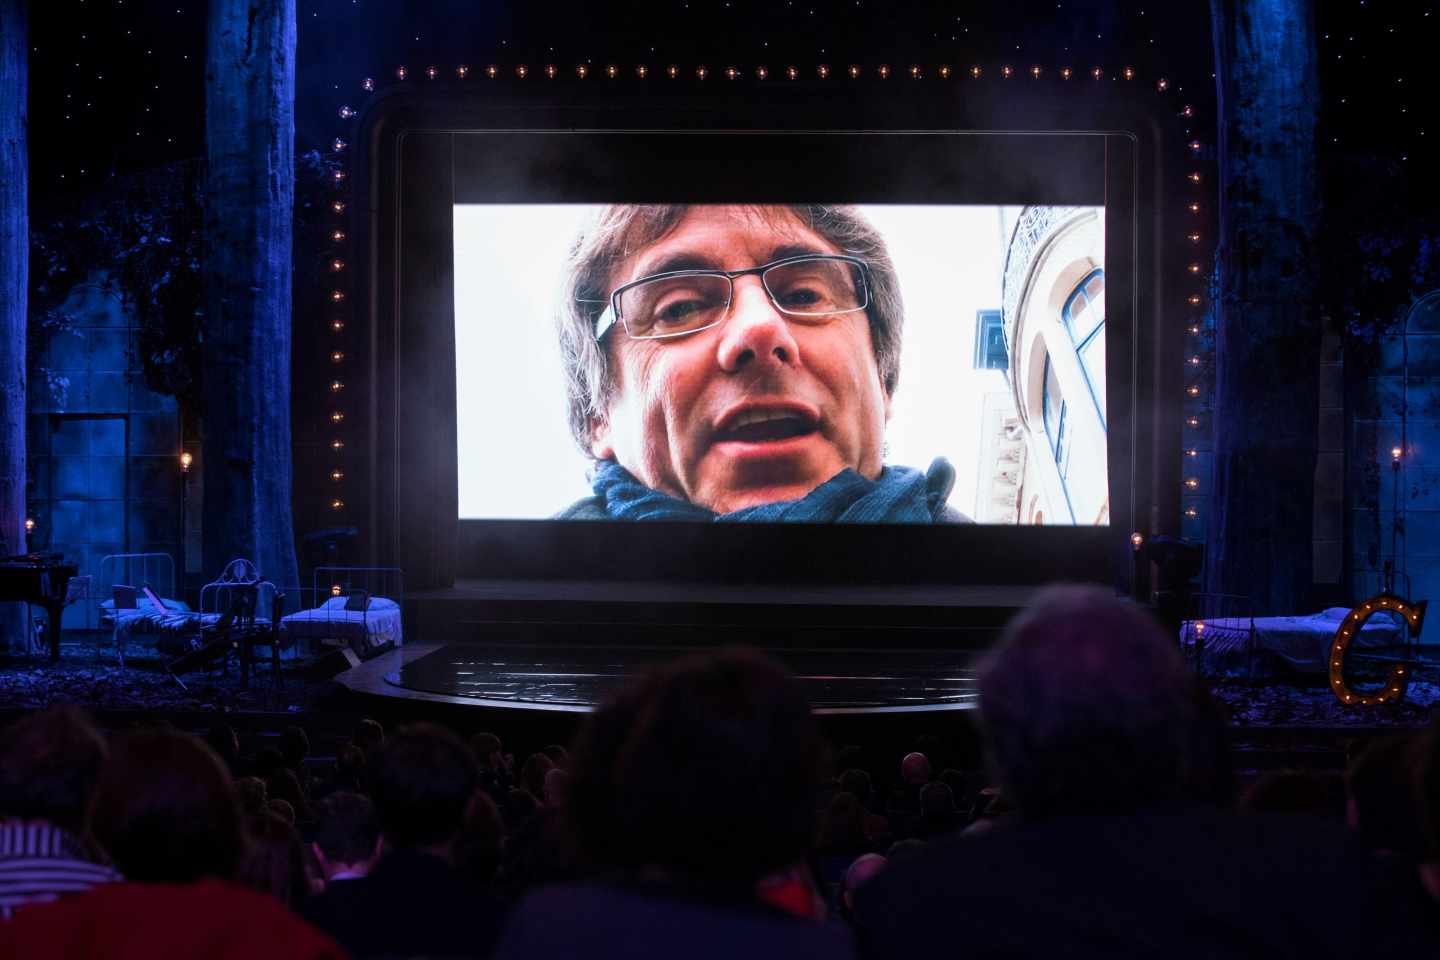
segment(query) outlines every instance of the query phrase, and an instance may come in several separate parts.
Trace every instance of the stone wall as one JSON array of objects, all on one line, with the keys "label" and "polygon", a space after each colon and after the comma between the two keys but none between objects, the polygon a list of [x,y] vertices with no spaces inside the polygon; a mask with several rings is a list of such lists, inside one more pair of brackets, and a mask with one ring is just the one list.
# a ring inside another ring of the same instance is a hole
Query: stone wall
[{"label": "stone wall", "polygon": [[[1392,556],[1392,535],[1397,569],[1409,577],[1408,592],[1402,576],[1396,588],[1414,599],[1440,599],[1440,292],[1424,298],[1412,310],[1403,329],[1381,344],[1378,366],[1357,385],[1350,427],[1348,492],[1351,545],[1349,565],[1352,599],[1360,599],[1378,590],[1384,561]],[[1393,466],[1392,449],[1403,448],[1398,470]]]},{"label": "stone wall", "polygon": [[[36,521],[30,548],[62,553],[98,584],[102,557],[113,553],[164,552],[174,557],[177,580],[182,579],[179,551],[182,518],[182,476],[179,469],[180,423],[175,398],[154,393],[144,385],[133,346],[137,331],[118,299],[93,279],[77,287],[61,311],[74,317],[75,327],[56,333],[43,348],[37,364],[52,376],[31,376],[28,408],[27,493],[28,515]],[[68,607],[63,624],[67,629],[95,624],[94,599]]]}]

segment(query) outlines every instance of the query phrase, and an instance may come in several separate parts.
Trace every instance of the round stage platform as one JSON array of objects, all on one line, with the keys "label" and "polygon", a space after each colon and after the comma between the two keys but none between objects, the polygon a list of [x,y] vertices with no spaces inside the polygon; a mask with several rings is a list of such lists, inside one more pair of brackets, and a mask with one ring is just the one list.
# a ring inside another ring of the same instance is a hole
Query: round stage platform
[{"label": "round stage platform", "polygon": [[[355,693],[480,706],[549,711],[587,712],[624,680],[650,666],[694,652],[693,647],[491,645],[471,642],[438,646],[409,645],[344,673],[336,679]],[[977,703],[974,651],[789,649],[768,651],[795,673],[818,714],[845,714],[918,712],[971,709]]]}]

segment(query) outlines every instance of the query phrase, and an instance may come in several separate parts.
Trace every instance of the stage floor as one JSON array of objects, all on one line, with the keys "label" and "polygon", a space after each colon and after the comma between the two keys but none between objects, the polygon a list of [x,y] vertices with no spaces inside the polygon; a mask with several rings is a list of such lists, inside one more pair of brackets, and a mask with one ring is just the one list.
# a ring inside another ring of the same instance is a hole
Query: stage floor
[{"label": "stage floor", "polygon": [[[415,699],[536,710],[583,712],[591,709],[623,680],[650,665],[691,653],[695,648],[654,646],[564,646],[464,643],[438,647],[409,645],[344,673],[337,679],[355,692]],[[791,649],[772,652],[797,675],[810,701],[821,714],[887,713],[970,709],[976,703],[974,653],[927,650],[841,650]]]}]

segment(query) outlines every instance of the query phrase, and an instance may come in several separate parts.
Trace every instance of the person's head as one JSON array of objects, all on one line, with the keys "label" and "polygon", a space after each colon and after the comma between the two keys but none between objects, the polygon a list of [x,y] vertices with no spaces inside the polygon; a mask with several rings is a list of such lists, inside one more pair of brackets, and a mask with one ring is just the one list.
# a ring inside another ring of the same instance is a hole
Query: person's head
[{"label": "person's head", "polygon": [[380,749],[374,769],[372,793],[387,848],[441,848],[455,841],[479,788],[479,767],[466,744],[450,731],[431,724],[416,724],[399,729]]},{"label": "person's head", "polygon": [[72,707],[54,707],[21,718],[0,732],[0,818],[46,821],[56,827],[77,834],[82,832],[91,795],[106,755],[106,744],[100,733],[79,709]]},{"label": "person's head", "polygon": [[858,798],[848,792],[840,792],[833,797],[821,818],[818,833],[818,845],[822,850],[841,851],[865,846],[868,842],[865,830],[865,809]]},{"label": "person's head", "polygon": [[317,806],[318,819],[311,850],[327,882],[339,871],[352,876],[362,876],[368,873],[378,858],[381,850],[379,818],[374,805],[366,796],[347,791],[336,791],[321,800]]},{"label": "person's head", "polygon": [[505,843],[505,830],[501,815],[491,797],[483,791],[476,795],[454,850],[453,862],[457,869],[479,887],[489,884],[495,877],[501,861]]},{"label": "person's head", "polygon": [[901,776],[904,783],[909,786],[920,786],[930,782],[932,771],[929,759],[925,754],[917,752],[911,752],[902,759],[901,766]]},{"label": "person's head", "polygon": [[377,721],[367,718],[359,720],[352,736],[352,742],[368,755],[378,749],[385,741],[385,736],[383,728]]},{"label": "person's head", "polygon": [[[719,512],[801,497],[848,466],[871,480],[881,472],[885,426],[898,377],[903,308],[893,265],[881,235],[850,206],[617,205],[606,208],[573,248],[560,325],[562,356],[568,375],[571,429],[581,448],[598,460],[615,460],[648,487]],[[821,259],[719,282],[691,276],[631,285],[663,273],[686,270],[743,271],[803,254],[852,257],[862,263]],[[665,335],[694,326],[698,318],[713,325],[679,335]],[[596,340],[597,322],[606,317],[616,321]]]},{"label": "person's head", "polygon": [[206,733],[205,741],[233,773],[240,759],[240,746],[238,736],[234,728],[227,723],[217,723],[209,727]]},{"label": "person's head", "polygon": [[1425,843],[1425,852],[1422,858],[1423,862],[1431,866],[1433,896],[1440,900],[1440,716],[1433,717],[1429,726],[1417,744],[1416,800],[1421,830]]},{"label": "person's head", "polygon": [[799,686],[777,663],[757,652],[733,649],[689,655],[638,677],[588,718],[574,753],[574,778],[569,806],[584,854],[596,866],[635,871],[654,869],[680,883],[741,894],[770,872],[795,864],[811,846],[815,821],[813,802],[824,750],[817,727]]},{"label": "person's head", "polygon": [[569,753],[566,747],[560,744],[550,744],[543,748],[542,753],[549,758],[555,767],[563,769],[568,769],[569,763]]},{"label": "person's head", "polygon": [[110,855],[120,872],[131,882],[190,884],[206,878],[230,879],[236,874],[244,848],[240,806],[221,760],[196,737],[171,730],[151,730],[128,734],[115,740],[100,774],[91,805],[90,826],[95,839]]},{"label": "person's head", "polygon": [[475,734],[471,739],[470,744],[473,753],[482,766],[495,768],[501,765],[501,756],[503,749],[502,741],[496,734],[483,732]]},{"label": "person's head", "polygon": [[953,791],[948,784],[938,781],[926,784],[920,791],[920,808],[922,816],[929,818],[941,818],[954,817],[958,812]]},{"label": "person's head", "polygon": [[266,779],[267,795],[269,803],[278,800],[286,801],[291,808],[294,816],[306,821],[311,820],[311,813],[302,788],[294,771],[287,767],[278,767]]},{"label": "person's head", "polygon": [[245,850],[237,877],[240,883],[253,889],[269,893],[287,907],[296,908],[308,894],[308,882],[305,870],[303,847],[293,824],[268,811],[249,820]]},{"label": "person's head", "polygon": [[286,766],[284,755],[276,745],[265,745],[256,751],[253,765],[256,774],[267,779],[276,771]]},{"label": "person's head", "polygon": [[355,744],[343,744],[337,749],[334,782],[338,786],[344,789],[359,790],[364,781],[367,765],[366,754]]},{"label": "person's head", "polygon": [[553,761],[544,753],[535,753],[527,757],[522,766],[519,778],[519,786],[528,793],[538,802],[543,801],[544,795],[544,785],[546,776],[554,767]]},{"label": "person's head", "polygon": [[561,807],[567,802],[570,790],[570,775],[567,770],[557,766],[546,772],[543,785],[543,795],[541,799],[547,807]]},{"label": "person's head", "polygon": [[291,725],[284,728],[282,732],[280,748],[286,765],[298,773],[310,751],[310,745],[308,735],[302,727],[295,725]]},{"label": "person's head", "polygon": [[269,799],[266,782],[259,777],[250,776],[237,779],[234,783],[234,789],[243,813],[248,816],[260,813],[265,807]]},{"label": "person's head", "polygon": [[1349,766],[1346,777],[1346,820],[1362,844],[1374,851],[1419,857],[1425,848],[1419,800],[1421,794],[1420,779],[1424,742],[1411,734],[1395,734],[1374,741],[1366,746]]},{"label": "person's head", "polygon": [[847,915],[854,912],[854,895],[862,886],[881,872],[888,863],[886,857],[875,853],[865,853],[853,861],[843,874],[840,891],[841,897],[841,905]]},{"label": "person's head", "polygon": [[864,770],[851,768],[844,771],[837,782],[840,791],[855,796],[863,805],[869,801],[872,789],[872,782],[869,773]]},{"label": "person's head", "polygon": [[1193,791],[1197,701],[1192,678],[1175,643],[1146,613],[1098,588],[1060,585],[1042,590],[1028,609],[1011,621],[979,674],[980,707],[990,759],[1008,798],[1028,820],[1064,813],[1124,813],[1187,803]]},{"label": "person's head", "polygon": [[297,821],[297,813],[295,808],[287,799],[269,799],[264,806],[265,812],[293,826]]}]

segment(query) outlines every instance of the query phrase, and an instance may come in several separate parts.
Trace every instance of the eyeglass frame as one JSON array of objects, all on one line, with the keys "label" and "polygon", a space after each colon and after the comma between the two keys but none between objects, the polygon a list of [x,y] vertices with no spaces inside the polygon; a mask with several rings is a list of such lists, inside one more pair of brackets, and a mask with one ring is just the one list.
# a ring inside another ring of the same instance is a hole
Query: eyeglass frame
[{"label": "eyeglass frame", "polygon": [[[594,337],[598,343],[617,323],[623,326],[631,339],[650,340],[672,339],[687,336],[720,325],[728,314],[733,301],[735,279],[749,275],[759,275],[766,295],[773,307],[783,315],[805,317],[836,316],[868,310],[871,300],[870,289],[869,263],[861,258],[840,254],[811,253],[791,256],[739,271],[692,269],[665,272],[644,277],[623,284],[612,291],[607,307],[596,317]],[[658,280],[688,276],[713,276],[726,278],[729,288],[729,294],[723,311],[717,320],[699,327],[674,333],[639,337],[630,334],[619,307],[619,297],[629,289]],[[841,261],[859,268],[863,289],[864,301],[860,306],[821,314],[801,314],[788,311],[776,301],[775,296],[764,282],[763,274],[777,267],[813,260]]]}]

